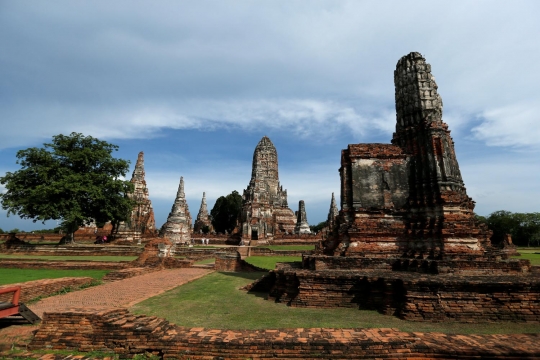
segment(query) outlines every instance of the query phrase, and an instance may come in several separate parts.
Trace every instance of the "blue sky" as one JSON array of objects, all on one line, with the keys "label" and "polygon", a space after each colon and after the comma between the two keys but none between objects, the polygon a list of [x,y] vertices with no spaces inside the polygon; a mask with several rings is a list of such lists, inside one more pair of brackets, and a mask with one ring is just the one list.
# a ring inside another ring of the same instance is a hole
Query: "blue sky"
[{"label": "blue sky", "polygon": [[[122,1],[59,1],[31,2],[2,0],[0,8],[0,174],[18,169],[15,156],[16,150],[41,145],[60,133],[81,132],[121,146],[116,156],[131,160],[132,168],[139,151],[144,151],[147,183],[159,226],[164,223],[174,200],[180,176],[184,176],[186,194],[193,217],[197,213],[204,190],[211,210],[216,198],[236,190],[241,193],[250,180],[252,153],[261,136],[268,135],[277,147],[281,184],[288,190],[290,207],[296,211],[299,199],[305,200],[309,223],[315,224],[326,219],[332,191],[339,195],[340,151],[350,143],[390,142],[395,125],[393,70],[400,57],[414,50],[423,54],[432,67],[444,105],[443,117],[451,129],[461,170],[469,194],[477,203],[476,212],[483,215],[502,209],[519,212],[539,212],[540,184],[540,70],[539,1],[410,1]],[[0,212],[0,228],[32,230],[43,226]]]}]

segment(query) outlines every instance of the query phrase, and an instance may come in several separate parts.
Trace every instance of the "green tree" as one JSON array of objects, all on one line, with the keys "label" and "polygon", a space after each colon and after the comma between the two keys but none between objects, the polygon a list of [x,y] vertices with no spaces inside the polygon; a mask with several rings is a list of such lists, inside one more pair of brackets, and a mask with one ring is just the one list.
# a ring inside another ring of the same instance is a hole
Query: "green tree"
[{"label": "green tree", "polygon": [[235,228],[242,206],[242,196],[236,191],[232,191],[232,193],[226,196],[222,196],[218,198],[212,210],[211,209],[212,224],[216,232],[223,232],[227,231],[230,233]]},{"label": "green tree", "polygon": [[30,219],[34,221],[61,220],[68,234],[65,241],[72,242],[74,232],[81,226],[94,220],[98,222],[127,220],[132,207],[132,201],[124,195],[133,190],[131,182],[120,179],[128,172],[129,161],[113,158],[111,153],[118,150],[118,146],[78,133],[73,133],[69,135],[54,135],[51,143],[45,143],[43,148],[29,148],[17,152],[17,162],[22,168],[14,173],[7,172],[4,177],[0,177],[0,184],[5,185],[6,190],[0,197],[3,209],[8,211],[8,215],[15,214],[25,219]]},{"label": "green tree", "polygon": [[327,226],[327,221],[322,221],[324,222],[321,222],[316,225],[310,226],[310,231],[311,229],[312,233],[316,233],[320,232],[323,228]]}]

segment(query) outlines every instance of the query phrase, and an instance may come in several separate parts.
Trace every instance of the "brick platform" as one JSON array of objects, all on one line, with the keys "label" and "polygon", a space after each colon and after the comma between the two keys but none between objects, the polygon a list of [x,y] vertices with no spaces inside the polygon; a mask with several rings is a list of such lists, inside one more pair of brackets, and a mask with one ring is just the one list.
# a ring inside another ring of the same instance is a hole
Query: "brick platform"
[{"label": "brick platform", "polygon": [[540,358],[540,334],[492,335],[450,335],[439,333],[408,333],[393,329],[329,329],[323,328],[303,329],[237,330],[222,330],[199,328],[187,328],[174,325],[163,319],[141,315],[134,315],[125,309],[106,309],[99,311],[80,309],[70,309],[63,312],[46,313],[41,326],[29,346],[30,349],[63,349],[83,351],[102,350],[114,351],[123,358],[132,357],[136,354],[152,353],[163,358],[200,359],[276,359],[372,359],[376,358],[409,359],[417,358],[430,359],[477,359],[481,358],[498,359]]},{"label": "brick platform", "polygon": [[113,262],[95,261],[73,260],[65,261],[67,260],[51,261],[35,259],[0,259],[0,268],[34,269],[57,269],[61,270],[70,269],[78,269],[83,270],[87,269],[110,270],[123,269],[130,266],[130,262]]},{"label": "brick platform", "polygon": [[464,322],[511,320],[516,321],[540,322],[540,278],[534,273],[519,275],[461,275],[445,274],[439,275],[397,272],[385,270],[324,270],[318,271],[302,270],[299,265],[281,264],[270,274],[276,280],[264,282],[266,289],[257,288],[253,291],[269,291],[269,298],[292,306],[309,307],[356,307],[376,310],[384,314],[397,316],[403,319],[418,321],[439,321],[454,320]]}]

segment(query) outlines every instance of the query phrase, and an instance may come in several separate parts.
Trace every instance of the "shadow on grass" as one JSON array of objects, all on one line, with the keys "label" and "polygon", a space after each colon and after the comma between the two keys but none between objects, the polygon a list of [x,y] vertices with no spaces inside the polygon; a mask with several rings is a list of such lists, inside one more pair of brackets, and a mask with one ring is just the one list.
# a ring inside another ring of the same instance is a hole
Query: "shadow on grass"
[{"label": "shadow on grass", "polygon": [[218,272],[221,274],[232,277],[242,278],[251,280],[255,281],[261,278],[265,275],[269,273],[269,271],[265,272],[262,271],[258,272]]}]

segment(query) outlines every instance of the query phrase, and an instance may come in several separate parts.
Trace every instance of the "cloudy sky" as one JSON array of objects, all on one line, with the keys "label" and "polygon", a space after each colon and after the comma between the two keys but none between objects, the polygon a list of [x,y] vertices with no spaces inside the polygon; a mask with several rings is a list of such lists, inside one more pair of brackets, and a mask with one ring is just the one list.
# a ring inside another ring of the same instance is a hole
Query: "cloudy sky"
[{"label": "cloudy sky", "polygon": [[[262,136],[268,135],[277,147],[281,184],[288,190],[290,207],[296,211],[300,199],[305,200],[309,223],[315,224],[326,219],[332,191],[339,195],[339,152],[350,143],[390,141],[395,125],[393,70],[400,57],[414,50],[423,54],[431,65],[444,103],[444,119],[450,126],[467,191],[477,203],[476,212],[483,215],[502,209],[519,212],[540,212],[540,69],[540,2],[536,1],[327,1],[81,1],[0,1],[0,175],[17,169],[15,151],[48,142],[54,134],[80,132],[121,146],[116,156],[130,160],[133,167],[139,151],[144,151],[147,182],[158,225],[164,223],[174,199],[180,176],[184,176],[186,193],[192,214],[196,216],[204,190],[211,209],[216,198],[236,190],[241,193],[249,182],[253,150]],[[32,230],[42,226],[0,212],[0,228]]]}]

